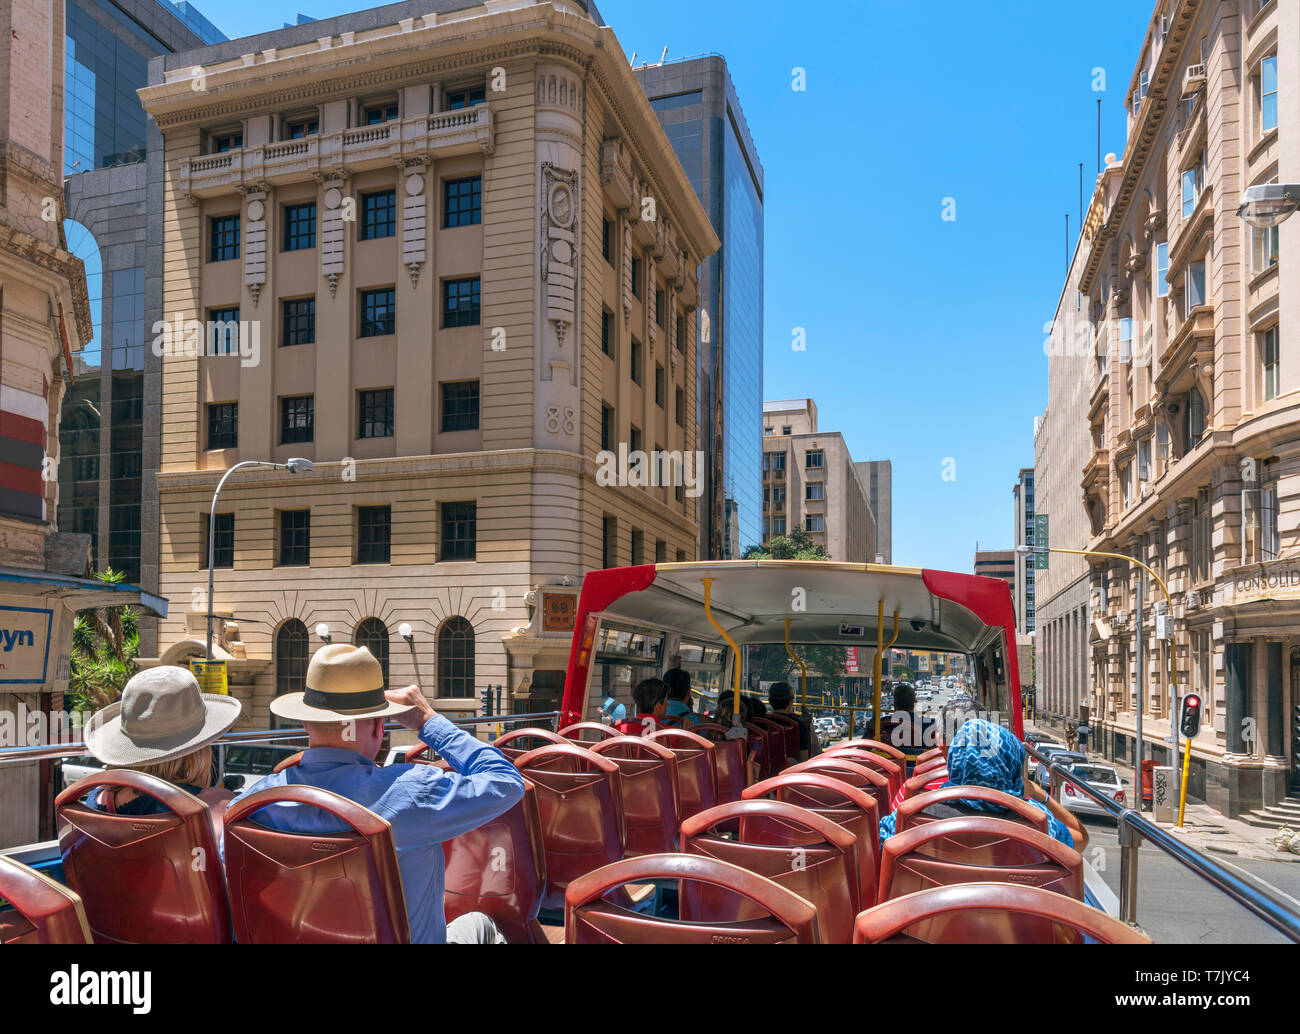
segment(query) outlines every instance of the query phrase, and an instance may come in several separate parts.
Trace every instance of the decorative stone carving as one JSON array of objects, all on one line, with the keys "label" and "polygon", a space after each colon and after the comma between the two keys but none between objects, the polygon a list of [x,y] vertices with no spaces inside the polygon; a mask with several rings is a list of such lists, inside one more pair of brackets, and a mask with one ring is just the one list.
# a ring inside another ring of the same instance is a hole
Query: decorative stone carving
[{"label": "decorative stone carving", "polygon": [[402,217],[402,260],[408,270],[413,288],[417,284],[421,269],[427,258],[427,196],[423,171],[424,163],[418,162],[404,164],[409,171],[404,180],[404,197]]},{"label": "decorative stone carving", "polygon": [[335,295],[338,280],[344,270],[344,213],[350,200],[344,196],[346,181],[342,176],[331,176],[322,180],[324,187],[323,195],[324,209],[321,221],[319,250],[322,274],[329,277],[331,297]]},{"label": "decorative stone carving", "polygon": [[248,199],[245,211],[245,223],[243,248],[244,268],[244,284],[249,288],[255,308],[259,302],[261,290],[266,281],[266,261],[267,233],[265,191],[250,191],[241,191]]},{"label": "decorative stone carving", "polygon": [[562,346],[568,328],[574,321],[577,257],[575,225],[578,209],[577,172],[559,169],[548,162],[542,162],[541,274],[545,289],[545,315],[555,328],[558,340]]}]

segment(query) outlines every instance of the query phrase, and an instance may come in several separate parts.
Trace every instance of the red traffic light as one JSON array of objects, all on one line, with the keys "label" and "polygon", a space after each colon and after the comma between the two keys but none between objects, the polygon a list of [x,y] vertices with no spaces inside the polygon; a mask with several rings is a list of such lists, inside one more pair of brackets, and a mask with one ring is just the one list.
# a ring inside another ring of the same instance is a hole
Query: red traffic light
[{"label": "red traffic light", "polygon": [[1190,709],[1193,709],[1199,707],[1200,703],[1199,697],[1194,695],[1190,695],[1185,698],[1185,706]]}]

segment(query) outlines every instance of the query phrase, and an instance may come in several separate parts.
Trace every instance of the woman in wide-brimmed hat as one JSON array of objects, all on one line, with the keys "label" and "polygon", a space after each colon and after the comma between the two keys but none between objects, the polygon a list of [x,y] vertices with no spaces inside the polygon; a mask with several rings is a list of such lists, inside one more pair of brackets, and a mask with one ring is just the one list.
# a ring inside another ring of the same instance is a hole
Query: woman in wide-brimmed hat
[{"label": "woman in wide-brimmed hat", "polygon": [[[212,804],[229,800],[234,794],[210,787],[213,766],[211,744],[236,723],[243,705],[234,697],[202,693],[195,677],[187,669],[171,665],[144,669],[129,680],[120,699],[91,716],[85,728],[87,750],[111,769],[130,769],[158,777]],[[95,806],[125,814],[151,814],[166,810],[158,800],[127,789],[101,792]]]}]

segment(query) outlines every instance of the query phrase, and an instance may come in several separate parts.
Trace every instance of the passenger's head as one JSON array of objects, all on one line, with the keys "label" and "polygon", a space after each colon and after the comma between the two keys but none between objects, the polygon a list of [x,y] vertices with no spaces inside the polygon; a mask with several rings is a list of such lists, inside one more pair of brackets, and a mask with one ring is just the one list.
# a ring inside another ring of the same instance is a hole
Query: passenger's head
[{"label": "passenger's head", "polygon": [[963,723],[954,736],[948,748],[947,770],[951,784],[988,787],[1017,796],[1023,796],[1026,754],[1023,744],[1007,729],[981,718],[971,718]]},{"label": "passenger's head", "polygon": [[677,701],[689,703],[691,687],[691,679],[689,673],[677,666],[664,672],[662,679],[667,688],[667,698],[672,701]]},{"label": "passenger's head", "polygon": [[915,690],[909,685],[900,683],[895,688],[893,694],[893,706],[895,711],[912,712],[915,707]]},{"label": "passenger's head", "polygon": [[982,717],[985,713],[974,699],[967,696],[952,698],[942,709],[936,731],[937,746],[946,747],[953,742],[958,731],[969,720]]},{"label": "passenger's head", "polygon": [[793,690],[789,683],[784,681],[774,683],[770,686],[768,696],[772,709],[777,712],[782,712],[790,708],[793,698]]},{"label": "passenger's head", "polygon": [[88,750],[109,768],[126,768],[153,775],[175,784],[209,786],[212,767],[211,745],[237,721],[243,706],[235,697],[202,693],[194,675],[183,667],[164,665],[143,670],[132,677],[124,687],[121,698],[90,717],[83,734]]},{"label": "passenger's head", "polygon": [[767,706],[756,696],[750,695],[746,697],[750,705],[751,717],[765,717],[767,714]]},{"label": "passenger's head", "polygon": [[[715,712],[715,719],[717,723],[728,727],[732,726],[734,711],[734,693],[725,690],[720,693],[717,708]],[[752,709],[749,697],[741,696],[741,723],[748,722],[752,716]]]},{"label": "passenger's head", "polygon": [[638,714],[649,714],[659,717],[663,715],[666,709],[667,687],[663,681],[658,678],[650,677],[639,682],[634,689],[633,696]]}]

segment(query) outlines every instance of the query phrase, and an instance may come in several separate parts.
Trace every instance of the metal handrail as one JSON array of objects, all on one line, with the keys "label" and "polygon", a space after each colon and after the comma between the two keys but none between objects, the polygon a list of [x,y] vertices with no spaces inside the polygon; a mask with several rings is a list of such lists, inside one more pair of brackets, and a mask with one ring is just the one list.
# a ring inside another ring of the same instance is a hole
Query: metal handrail
[{"label": "metal handrail", "polygon": [[1136,926],[1139,850],[1142,840],[1147,840],[1295,943],[1300,943],[1300,913],[1287,905],[1274,893],[1250,876],[1235,876],[1209,858],[1180,841],[1132,808],[1120,805],[1033,748],[1026,745],[1026,752],[1051,772],[1052,796],[1059,803],[1063,784],[1068,783],[1099,805],[1116,820],[1121,852],[1120,906],[1122,920]]},{"label": "metal handrail", "polygon": [[[63,743],[30,747],[12,747],[0,748],[0,764],[29,763],[46,760],[83,756],[88,753],[84,742]],[[234,731],[228,732],[213,742],[212,746],[224,746],[306,740],[309,734],[302,726],[281,729]],[[454,726],[471,727],[479,725],[531,723],[539,721],[558,721],[560,711],[448,719]],[[386,722],[384,732],[413,731],[397,722]]]}]

